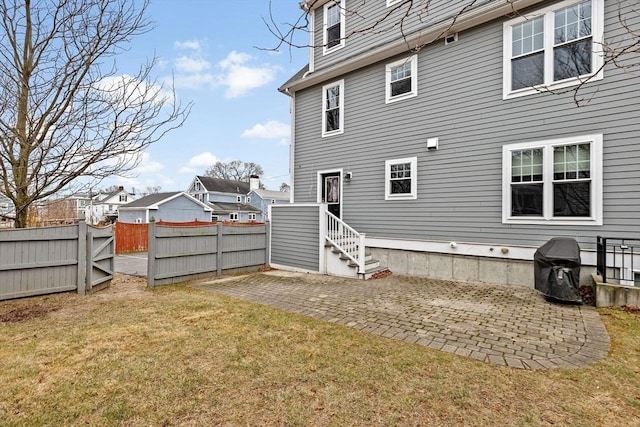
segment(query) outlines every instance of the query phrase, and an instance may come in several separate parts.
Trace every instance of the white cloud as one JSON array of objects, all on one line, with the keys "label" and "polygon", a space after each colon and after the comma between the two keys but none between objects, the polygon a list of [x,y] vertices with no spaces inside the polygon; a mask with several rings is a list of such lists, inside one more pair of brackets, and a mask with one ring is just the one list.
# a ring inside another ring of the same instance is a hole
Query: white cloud
[{"label": "white cloud", "polygon": [[186,41],[175,41],[174,44],[174,48],[178,49],[193,50],[199,50],[202,48],[202,44],[200,41],[196,40],[188,40]]},{"label": "white cloud", "polygon": [[102,93],[106,97],[116,102],[122,103],[122,107],[144,103],[152,103],[158,105],[164,105],[173,101],[173,94],[165,90],[162,85],[136,79],[135,77],[124,74],[119,76],[111,76],[103,78],[97,83],[97,87]]},{"label": "white cloud", "polygon": [[272,120],[264,124],[256,124],[251,128],[244,131],[241,136],[245,138],[279,139],[289,137],[290,133],[290,126],[284,123]]},{"label": "white cloud", "polygon": [[207,61],[199,56],[181,56],[177,58],[176,57],[175,61],[176,71],[179,73],[195,74],[199,74],[211,68],[211,64]]},{"label": "white cloud", "polygon": [[218,158],[210,152],[204,152],[191,158],[187,164],[178,170],[179,173],[203,173],[205,169],[214,164],[218,161]]},{"label": "white cloud", "polygon": [[140,174],[150,173],[154,173],[164,169],[164,165],[161,163],[150,159],[150,155],[146,152],[143,152],[141,156],[142,158],[139,164],[135,169],[135,173]]},{"label": "white cloud", "polygon": [[252,58],[249,54],[233,51],[218,64],[222,72],[218,77],[218,83],[226,88],[225,95],[228,98],[234,98],[242,96],[251,90],[264,86],[273,80],[279,68],[275,66],[267,65],[252,67],[247,64]]}]

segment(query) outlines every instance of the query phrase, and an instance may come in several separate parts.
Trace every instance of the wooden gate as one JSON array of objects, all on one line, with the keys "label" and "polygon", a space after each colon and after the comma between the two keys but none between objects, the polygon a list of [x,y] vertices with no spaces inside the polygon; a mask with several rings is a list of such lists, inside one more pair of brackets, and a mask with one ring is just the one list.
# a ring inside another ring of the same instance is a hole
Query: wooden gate
[{"label": "wooden gate", "polygon": [[103,228],[99,228],[88,226],[87,239],[87,262],[86,289],[91,290],[101,285],[101,288],[107,286],[114,277],[114,267],[115,259],[114,255],[115,245],[115,241],[113,231],[113,226]]},{"label": "wooden gate", "polygon": [[80,295],[90,290],[108,285],[114,275],[114,243],[112,227],[98,228],[87,225],[83,220],[76,225],[26,229],[0,230],[0,300],[42,295],[53,293],[77,290]]}]

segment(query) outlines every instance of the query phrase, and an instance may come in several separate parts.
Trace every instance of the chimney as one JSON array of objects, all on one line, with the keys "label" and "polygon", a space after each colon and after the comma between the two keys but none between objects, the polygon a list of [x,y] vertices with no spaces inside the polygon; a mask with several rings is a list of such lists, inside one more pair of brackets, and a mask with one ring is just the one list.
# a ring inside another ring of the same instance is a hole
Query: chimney
[{"label": "chimney", "polygon": [[124,187],[123,186],[119,186],[118,189],[119,191],[123,191],[124,189]]},{"label": "chimney", "polygon": [[250,186],[250,191],[256,190],[260,188],[260,185],[259,176],[255,175],[251,175],[250,178],[249,182]]}]

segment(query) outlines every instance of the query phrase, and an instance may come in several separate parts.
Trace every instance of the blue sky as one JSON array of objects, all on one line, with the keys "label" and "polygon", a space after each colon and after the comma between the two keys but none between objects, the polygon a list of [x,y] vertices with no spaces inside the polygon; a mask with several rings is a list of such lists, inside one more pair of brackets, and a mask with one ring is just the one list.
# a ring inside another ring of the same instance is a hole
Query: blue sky
[{"label": "blue sky", "polygon": [[[278,41],[268,30],[262,19],[269,19],[269,0],[152,0],[147,15],[156,24],[153,30],[134,39],[129,51],[117,58],[120,74],[133,74],[141,64],[154,55],[159,59],[153,75],[159,82],[174,75],[177,97],[185,104],[192,101],[194,105],[190,116],[183,127],[173,131],[146,151],[142,162],[134,173],[135,177],[115,177],[103,182],[104,187],[115,184],[139,191],[149,186],[161,186],[163,191],[186,190],[192,179],[218,160],[225,162],[236,159],[261,165],[265,172],[261,179],[268,189],[277,190],[282,182],[289,182],[289,153],[290,129],[289,98],[277,91],[278,87],[308,62],[308,49],[285,49],[278,53],[263,51],[255,47],[273,48]],[[301,14],[297,0],[271,0],[271,9],[277,22],[294,22]],[[306,35],[299,34],[303,44],[309,39]]]}]

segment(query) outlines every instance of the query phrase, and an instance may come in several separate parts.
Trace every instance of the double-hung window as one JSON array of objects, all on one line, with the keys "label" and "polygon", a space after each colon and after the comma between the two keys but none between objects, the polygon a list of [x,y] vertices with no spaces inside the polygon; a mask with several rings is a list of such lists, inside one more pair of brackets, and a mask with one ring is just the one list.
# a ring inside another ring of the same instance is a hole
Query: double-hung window
[{"label": "double-hung window", "polygon": [[345,26],[344,0],[333,0],[324,5],[324,18],[323,41],[323,54],[327,54],[344,46],[345,44],[344,34]]},{"label": "double-hung window", "polygon": [[602,221],[602,134],[595,134],[554,140],[507,145],[503,147],[503,222],[531,224],[543,222],[552,224],[601,225]]},{"label": "double-hung window", "polygon": [[411,158],[406,158],[389,160],[385,162],[385,200],[402,200],[417,199],[417,157]]},{"label": "double-hung window", "polygon": [[509,21],[504,24],[504,99],[576,85],[587,80],[601,79],[603,60],[601,50],[603,35],[604,0],[589,0],[583,1],[567,0],[530,14]]},{"label": "double-hung window", "polygon": [[385,71],[386,79],[386,103],[417,96],[417,55],[388,64]]},{"label": "double-hung window", "polygon": [[238,221],[238,213],[230,213],[229,216],[229,220],[232,221]]},{"label": "double-hung window", "polygon": [[322,90],[323,92],[323,106],[322,129],[322,137],[343,133],[344,107],[344,81],[342,80],[324,86]]}]

